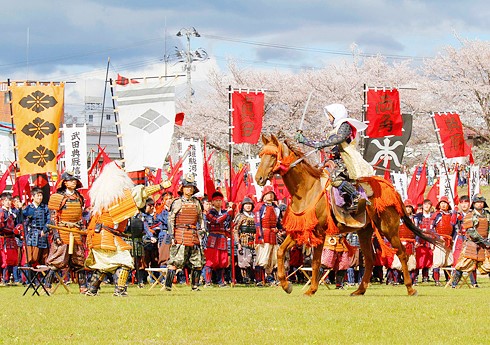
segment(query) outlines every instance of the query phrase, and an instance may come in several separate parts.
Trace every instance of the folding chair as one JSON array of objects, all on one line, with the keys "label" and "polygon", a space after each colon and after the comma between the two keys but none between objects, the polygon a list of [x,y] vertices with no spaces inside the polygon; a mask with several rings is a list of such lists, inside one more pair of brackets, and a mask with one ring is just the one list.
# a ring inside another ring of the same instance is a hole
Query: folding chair
[{"label": "folding chair", "polygon": [[[311,284],[312,274],[312,267],[301,267],[299,270],[303,273],[307,280],[305,284],[302,288],[303,291],[307,286]],[[330,287],[326,284],[325,280],[327,279],[329,272],[330,274],[330,269],[327,269],[324,273],[320,278],[319,281],[319,285],[323,285],[330,289]]]},{"label": "folding chair", "polygon": [[[441,269],[448,274],[448,275],[450,279],[449,279],[444,287],[445,288],[452,285],[452,283],[454,279],[455,268],[451,267],[442,267]],[[469,281],[468,283],[469,273],[464,271],[459,282],[457,288],[461,288],[462,286],[466,285],[471,288]]]},{"label": "folding chair", "polygon": [[[162,279],[166,276],[167,270],[166,266],[165,268],[147,268],[145,269],[154,281],[151,285],[149,289],[150,290],[158,285],[161,285],[162,289],[164,286],[164,282],[163,284]],[[155,276],[156,273],[160,273],[158,277]]]},{"label": "folding chair", "polygon": [[50,292],[46,289],[43,278],[46,276],[46,272],[50,270],[48,266],[37,266],[36,268],[32,267],[19,267],[26,280],[28,284],[26,289],[22,295],[25,296],[29,289],[33,289],[32,297],[36,294],[40,297],[40,293],[38,292],[39,288],[43,289],[47,296],[50,296]]},{"label": "folding chair", "polygon": [[54,294],[60,285],[65,289],[68,294],[70,294],[71,293],[65,282],[65,279],[68,278],[70,271],[69,269],[61,270],[62,274],[60,274],[60,270],[56,269],[57,270],[51,270],[57,280],[57,283],[53,286],[51,290],[51,294]]}]

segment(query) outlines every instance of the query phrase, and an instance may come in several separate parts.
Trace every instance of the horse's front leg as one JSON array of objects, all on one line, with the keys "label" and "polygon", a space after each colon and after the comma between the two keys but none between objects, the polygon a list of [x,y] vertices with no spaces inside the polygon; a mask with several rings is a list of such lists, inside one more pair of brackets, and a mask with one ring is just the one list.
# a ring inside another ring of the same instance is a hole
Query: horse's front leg
[{"label": "horse's front leg", "polygon": [[312,273],[311,284],[309,288],[305,293],[306,296],[311,296],[316,293],[318,289],[319,281],[319,271],[321,263],[321,258],[323,247],[323,240],[322,243],[319,245],[313,248],[312,269]]},{"label": "horse's front leg", "polygon": [[360,247],[364,257],[365,270],[363,275],[362,280],[357,290],[351,293],[351,296],[364,295],[370,281],[373,269],[374,261],[374,255],[372,245],[372,238],[373,230],[371,226],[367,226],[367,227],[359,231],[358,232]]},{"label": "horse's front leg", "polygon": [[280,284],[284,291],[290,294],[292,291],[292,284],[286,279],[286,275],[284,262],[285,254],[295,245],[295,241],[288,235],[277,251],[277,274]]}]

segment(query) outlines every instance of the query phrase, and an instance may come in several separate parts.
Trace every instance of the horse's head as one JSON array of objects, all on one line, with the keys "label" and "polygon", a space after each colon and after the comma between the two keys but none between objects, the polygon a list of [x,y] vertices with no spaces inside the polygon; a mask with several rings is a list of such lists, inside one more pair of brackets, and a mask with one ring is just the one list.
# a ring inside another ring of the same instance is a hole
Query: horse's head
[{"label": "horse's head", "polygon": [[262,141],[264,145],[259,155],[261,159],[258,169],[255,175],[255,180],[259,186],[264,186],[269,179],[276,173],[278,173],[281,167],[281,161],[283,158],[284,153],[284,149],[282,143],[273,135],[269,138],[262,134]]}]

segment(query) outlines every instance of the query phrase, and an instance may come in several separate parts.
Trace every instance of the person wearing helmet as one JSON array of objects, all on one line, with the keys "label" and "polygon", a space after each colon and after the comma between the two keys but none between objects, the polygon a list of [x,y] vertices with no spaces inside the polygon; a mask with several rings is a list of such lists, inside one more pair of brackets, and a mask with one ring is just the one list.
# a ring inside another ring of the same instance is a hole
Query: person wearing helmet
[{"label": "person wearing helmet", "polygon": [[[414,284],[417,284],[418,271],[422,269],[422,282],[429,282],[429,270],[432,266],[433,260],[433,251],[430,243],[422,239],[417,237],[415,244],[415,254],[417,265],[417,270]],[[414,216],[415,224],[418,227],[423,231],[427,233],[433,233],[434,231],[432,227],[434,211],[433,213],[432,201],[426,198],[423,202],[422,211]]]},{"label": "person wearing helmet", "polygon": [[227,239],[231,234],[230,228],[233,214],[233,210],[231,206],[224,210],[222,208],[224,195],[221,192],[217,191],[212,194],[211,199],[212,207],[206,215],[206,220],[208,227],[208,234],[205,252],[206,263],[204,269],[204,273],[206,286],[210,286],[212,282],[212,272],[213,270],[218,278],[218,283],[220,287],[227,287],[225,280],[225,269],[228,265],[229,261],[228,256],[228,243]]},{"label": "person wearing helmet", "polygon": [[254,241],[256,230],[253,211],[255,206],[253,200],[246,196],[241,203],[240,210],[234,220],[234,231],[233,231],[235,243],[237,243],[238,255],[238,265],[241,271],[243,283],[248,284],[252,281],[251,276],[255,254]]},{"label": "person wearing helmet", "polygon": [[204,235],[206,230],[200,201],[193,195],[199,192],[194,176],[190,173],[184,176],[178,193],[180,197],[174,200],[171,205],[168,217],[168,233],[171,237],[170,259],[168,261],[168,270],[165,282],[166,291],[171,291],[173,279],[177,269],[183,269],[185,265],[191,268],[191,285],[193,291],[200,291],[199,286],[202,268],[204,264],[205,260],[201,245],[201,239]]},{"label": "person wearing helmet", "polygon": [[333,128],[326,140],[317,142],[305,138],[301,130],[297,132],[296,139],[299,143],[319,149],[326,147],[333,146],[332,152],[333,156],[333,161],[338,165],[331,175],[332,186],[337,188],[345,198],[347,210],[352,211],[357,210],[357,206],[361,195],[351,181],[355,181],[362,177],[374,176],[374,172],[372,166],[364,160],[356,148],[355,140],[357,133],[365,130],[367,125],[355,119],[349,117],[345,106],[341,104],[332,104],[324,107],[324,112],[331,124]]},{"label": "person wearing helmet", "polygon": [[[60,186],[55,193],[49,197],[48,207],[51,212],[51,224],[58,226],[80,230],[84,227],[82,216],[84,205],[84,198],[78,191],[82,184],[78,176],[72,171],[65,171],[61,176]],[[63,231],[59,231],[55,229],[53,232],[53,241],[55,244],[51,246],[51,250],[55,250],[57,246],[70,243],[70,238],[74,245],[72,254],[68,254],[69,247],[66,245],[66,251],[69,256],[68,266],[73,272],[77,272],[78,276],[79,289],[82,294],[87,293],[87,284],[86,273],[82,269],[84,265],[85,258],[84,239],[82,235]],[[54,277],[51,272],[47,279],[47,285],[50,286],[50,282]],[[46,265],[51,266],[52,262],[47,260]],[[52,267],[56,269],[62,269],[66,267]]]},{"label": "person wearing helmet", "polygon": [[[408,228],[401,218],[400,220],[399,235],[400,240],[405,247],[406,252],[407,256],[407,265],[410,276],[413,283],[416,279],[416,273],[415,244],[415,234],[411,231]],[[415,208],[414,203],[410,199],[406,199],[404,202],[405,209],[408,216],[414,222]]]},{"label": "person wearing helmet", "polygon": [[[454,231],[454,225],[452,222],[452,215],[450,202],[447,196],[442,196],[436,206],[436,211],[434,215],[434,220],[432,226],[435,231],[440,238],[443,239],[448,250],[442,249],[436,246],[433,250],[433,263],[432,268],[434,281],[436,286],[443,286],[440,282],[440,268],[442,267],[451,266],[453,262],[453,258],[449,249],[452,248]],[[447,274],[446,271],[443,272]],[[448,280],[447,275],[446,280]]]},{"label": "person wearing helmet", "polygon": [[[455,235],[453,251],[453,268],[459,260],[460,255],[462,251],[464,243],[466,239],[466,232],[462,225],[464,217],[470,212],[471,202],[470,198],[466,195],[462,195],[459,199],[459,204],[455,211],[453,215],[453,222],[455,225],[456,235]],[[476,268],[469,274],[472,287],[478,287],[477,278]]]},{"label": "person wearing helmet", "polygon": [[482,274],[486,274],[490,273],[490,240],[489,236],[490,218],[490,212],[484,196],[480,194],[473,196],[472,209],[464,218],[462,226],[466,231],[466,239],[460,256],[458,262],[455,267],[456,270],[453,276],[452,288],[456,287],[461,277],[463,272],[470,272],[477,268]]}]

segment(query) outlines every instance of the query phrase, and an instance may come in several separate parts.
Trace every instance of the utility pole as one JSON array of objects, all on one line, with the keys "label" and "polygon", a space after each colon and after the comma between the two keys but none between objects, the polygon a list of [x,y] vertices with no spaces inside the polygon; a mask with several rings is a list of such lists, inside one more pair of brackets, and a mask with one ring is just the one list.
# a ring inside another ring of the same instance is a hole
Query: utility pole
[{"label": "utility pole", "polygon": [[187,51],[177,51],[177,56],[181,59],[178,61],[185,62],[184,68],[186,72],[187,78],[187,103],[189,107],[192,100],[192,94],[191,77],[192,63],[195,61],[203,61],[208,58],[208,54],[204,49],[200,48],[194,51],[191,51],[190,40],[191,36],[200,37],[200,35],[194,27],[189,28],[182,28],[175,36],[181,37],[185,35],[187,40]]}]

